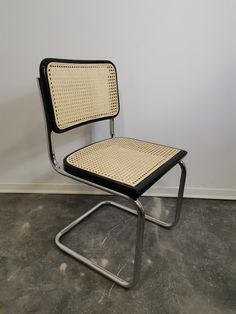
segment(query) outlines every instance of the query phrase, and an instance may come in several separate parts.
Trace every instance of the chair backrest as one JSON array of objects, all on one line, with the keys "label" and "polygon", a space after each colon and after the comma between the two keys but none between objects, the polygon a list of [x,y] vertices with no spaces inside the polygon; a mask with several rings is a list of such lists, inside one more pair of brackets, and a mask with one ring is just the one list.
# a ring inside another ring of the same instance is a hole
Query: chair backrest
[{"label": "chair backrest", "polygon": [[91,122],[115,117],[119,112],[119,100],[116,69],[114,64],[109,61],[84,61],[46,58],[40,63],[40,84],[47,121],[48,126],[55,132],[60,133],[83,124]]}]

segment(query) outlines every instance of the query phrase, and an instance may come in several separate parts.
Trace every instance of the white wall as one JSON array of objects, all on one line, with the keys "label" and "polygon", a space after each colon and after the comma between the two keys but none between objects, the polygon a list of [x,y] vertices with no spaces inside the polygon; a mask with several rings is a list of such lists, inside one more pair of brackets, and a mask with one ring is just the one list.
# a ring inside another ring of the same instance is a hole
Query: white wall
[{"label": "white wall", "polygon": [[[87,0],[45,0],[35,1],[29,0],[13,1],[1,0],[0,5],[1,76],[0,93],[0,191],[36,191],[87,192],[84,187],[55,173],[50,167],[47,156],[43,115],[35,79],[38,74],[38,64],[43,57],[57,57],[81,59],[110,59],[117,65],[122,109],[116,125],[117,135],[135,137],[186,149],[190,152],[186,160],[188,168],[186,196],[196,196],[236,198],[236,122],[236,0],[148,0],[144,1],[130,0],[101,0],[97,1]],[[105,134],[106,121],[94,128],[87,126],[79,132],[73,131],[69,146],[64,136],[59,149],[68,151],[77,144],[84,144]],[[151,192],[155,194],[160,184],[162,193],[171,194],[177,184],[177,180],[174,175],[170,175],[161,181]]]}]

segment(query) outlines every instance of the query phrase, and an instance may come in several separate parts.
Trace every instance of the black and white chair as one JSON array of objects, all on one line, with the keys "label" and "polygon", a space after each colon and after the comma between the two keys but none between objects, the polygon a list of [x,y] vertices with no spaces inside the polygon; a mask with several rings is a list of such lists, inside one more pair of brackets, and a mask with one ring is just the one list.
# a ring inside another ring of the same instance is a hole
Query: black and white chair
[{"label": "black and white chair", "polygon": [[[141,260],[143,244],[144,225],[146,220],[164,228],[170,228],[176,225],[179,220],[186,177],[186,169],[182,159],[188,153],[180,149],[130,138],[122,137],[114,137],[114,119],[119,113],[119,99],[116,68],[111,61],[89,61],[71,60],[47,58],[40,63],[40,76],[38,80],[43,101],[46,119],[48,146],[51,164],[56,171],[63,175],[105,191],[128,199],[134,206],[136,210],[111,201],[104,201],[98,204],[58,233],[55,240],[58,247],[65,252],[116,283],[128,289],[137,283],[140,276]],[[60,241],[61,237],[99,208],[108,204],[137,216],[136,245],[135,252],[133,278],[131,282],[124,280],[66,246]],[[174,221],[170,222],[161,221],[146,214],[139,197],[166,173],[177,164],[181,167],[181,174]],[[66,132],[71,129],[89,123],[105,119],[110,119],[110,138],[79,148],[64,158],[63,164],[58,163],[53,144],[53,134]]]}]

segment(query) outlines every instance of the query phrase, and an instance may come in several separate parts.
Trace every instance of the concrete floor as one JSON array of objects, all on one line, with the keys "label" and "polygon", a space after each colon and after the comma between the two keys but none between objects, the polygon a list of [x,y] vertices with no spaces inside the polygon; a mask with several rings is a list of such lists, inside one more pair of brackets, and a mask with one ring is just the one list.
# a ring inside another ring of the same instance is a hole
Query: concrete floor
[{"label": "concrete floor", "polygon": [[[228,201],[185,199],[180,224],[171,231],[161,229],[150,223],[146,223],[141,282],[131,290],[124,290],[60,251],[54,244],[54,236],[62,228],[105,197],[100,196],[20,194],[0,194],[0,314],[29,313],[80,313],[123,313],[144,313],[219,314],[236,314],[236,201]],[[101,265],[127,279],[131,274],[133,255],[135,217],[120,210],[104,207],[90,217],[64,238],[64,242]],[[174,208],[175,199],[144,197],[143,202],[150,209],[152,214],[169,220]]]}]

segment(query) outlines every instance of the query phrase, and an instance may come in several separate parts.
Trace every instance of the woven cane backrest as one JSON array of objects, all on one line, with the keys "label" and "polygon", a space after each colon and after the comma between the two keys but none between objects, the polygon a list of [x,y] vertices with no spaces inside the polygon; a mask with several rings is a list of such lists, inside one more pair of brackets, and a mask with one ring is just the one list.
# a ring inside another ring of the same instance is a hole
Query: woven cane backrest
[{"label": "woven cane backrest", "polygon": [[98,120],[116,116],[119,110],[119,105],[117,85],[116,72],[115,68],[111,62],[96,63],[50,62],[47,66],[47,75],[54,117],[57,128],[62,131],[71,127],[91,121]]}]

